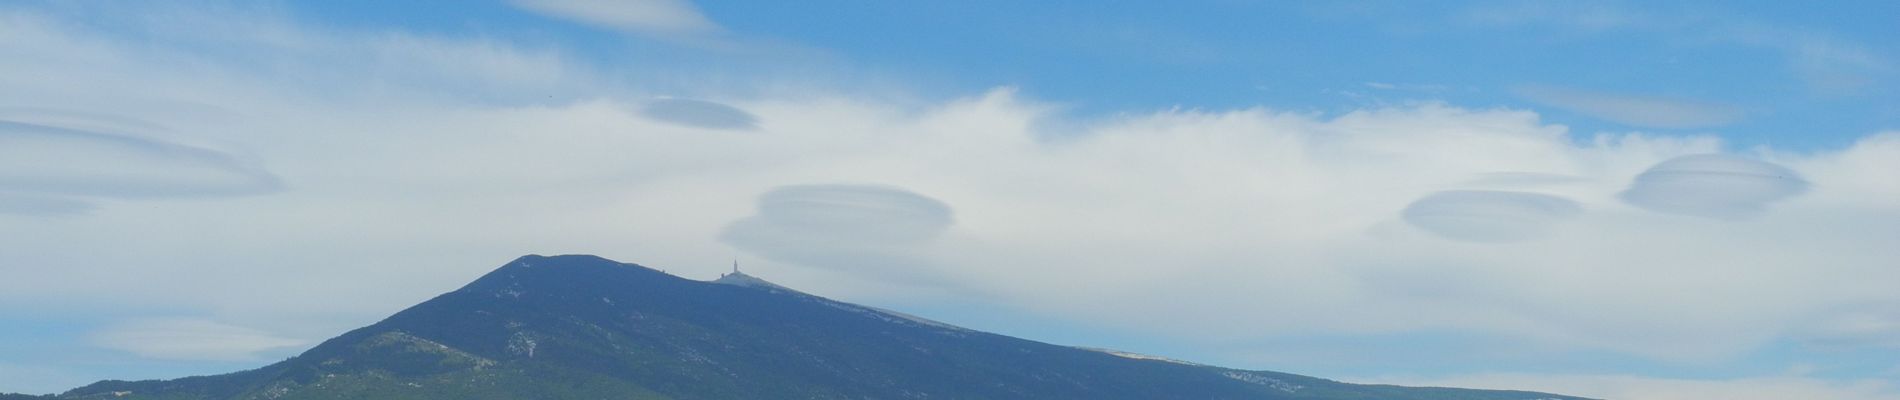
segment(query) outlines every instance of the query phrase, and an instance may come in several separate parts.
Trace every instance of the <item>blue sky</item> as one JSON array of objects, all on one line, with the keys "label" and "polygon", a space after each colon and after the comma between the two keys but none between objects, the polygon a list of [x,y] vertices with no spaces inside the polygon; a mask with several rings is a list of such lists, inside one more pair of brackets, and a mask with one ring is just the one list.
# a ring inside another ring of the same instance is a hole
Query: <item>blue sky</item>
[{"label": "blue sky", "polygon": [[289,7],[315,24],[361,29],[399,29],[446,35],[494,35],[536,46],[550,46],[604,63],[680,75],[680,81],[639,84],[703,86],[703,80],[746,81],[761,75],[820,79],[842,86],[867,75],[929,94],[952,95],[1005,84],[1089,114],[1174,107],[1225,109],[1256,106],[1328,112],[1402,101],[1443,100],[1471,107],[1553,107],[1549,120],[1587,131],[1655,128],[1549,106],[1522,92],[1538,87],[1632,99],[1651,98],[1729,109],[1733,115],[1713,122],[1663,126],[1672,133],[1719,133],[1739,145],[1772,144],[1805,148],[1841,147],[1866,132],[1889,127],[1900,118],[1891,89],[1895,72],[1883,57],[1895,49],[1883,41],[1897,6],[1881,2],[1815,7],[1775,2],[1700,2],[1647,7],[1609,2],[1482,2],[1418,4],[1387,2],[1324,4],[1230,1],[1101,5],[1093,2],[930,2],[919,4],[703,2],[696,5],[723,28],[722,39],[778,48],[710,50],[676,42],[631,41],[618,32],[578,27],[564,20],[526,16],[502,3],[447,11],[423,2],[398,10],[373,2],[292,3]]},{"label": "blue sky", "polygon": [[0,6],[0,232],[0,326],[0,391],[51,392],[105,378],[164,378],[256,367],[445,291],[521,254],[594,253],[699,279],[715,276],[736,255],[756,274],[802,290],[1032,339],[1361,381],[1533,389],[1612,398],[1900,399],[1900,297],[1889,293],[1900,230],[1900,56],[1893,3],[1686,2],[1661,5],[1632,2],[815,2],[525,0],[508,2],[18,2]]}]

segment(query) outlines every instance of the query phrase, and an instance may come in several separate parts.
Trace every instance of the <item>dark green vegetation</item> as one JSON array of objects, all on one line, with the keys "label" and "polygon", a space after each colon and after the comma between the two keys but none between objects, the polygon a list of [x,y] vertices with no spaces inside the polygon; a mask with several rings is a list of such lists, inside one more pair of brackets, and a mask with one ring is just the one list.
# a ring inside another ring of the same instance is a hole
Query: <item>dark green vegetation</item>
[{"label": "dark green vegetation", "polygon": [[1284,373],[1238,370],[1158,360],[1139,359],[973,331],[802,294],[739,274],[720,280],[726,284],[685,280],[646,268],[590,256],[525,256],[466,286],[403,311],[383,321],[333,338],[294,358],[258,369],[224,375],[158,381],[104,381],[58,395],[60,399],[941,399],[1353,399],[1567,400],[1580,398],[1537,393],[1349,384]]}]

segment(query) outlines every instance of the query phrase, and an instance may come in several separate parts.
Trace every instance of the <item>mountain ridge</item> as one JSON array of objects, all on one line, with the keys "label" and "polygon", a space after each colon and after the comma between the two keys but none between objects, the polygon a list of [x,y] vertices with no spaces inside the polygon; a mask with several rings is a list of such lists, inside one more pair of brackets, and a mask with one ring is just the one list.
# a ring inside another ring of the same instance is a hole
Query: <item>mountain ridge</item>
[{"label": "mountain ridge", "polygon": [[1075,348],[998,335],[796,291],[736,271],[713,281],[688,280],[646,267],[586,255],[528,256],[517,259],[461,287],[396,313],[383,320],[325,341],[295,357],[257,369],[220,375],[146,381],[103,381],[58,394],[57,399],[318,399],[367,398],[461,399],[547,398],[716,399],[1117,399],[1379,399],[1580,400],[1584,398],[1531,392],[1359,385],[1279,372],[1242,370],[1157,359],[1109,350]]}]

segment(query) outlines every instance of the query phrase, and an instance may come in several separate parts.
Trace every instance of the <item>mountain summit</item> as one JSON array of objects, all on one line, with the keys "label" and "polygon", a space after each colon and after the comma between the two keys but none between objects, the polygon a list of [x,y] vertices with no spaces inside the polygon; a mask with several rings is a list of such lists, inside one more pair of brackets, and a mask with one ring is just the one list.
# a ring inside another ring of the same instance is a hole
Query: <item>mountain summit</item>
[{"label": "mountain summit", "polygon": [[775,284],[760,278],[745,274],[740,271],[735,261],[732,273],[723,274],[718,278],[710,282],[745,287],[761,288],[771,291],[777,291],[803,294],[802,293],[792,289]]},{"label": "mountain summit", "polygon": [[1238,370],[1043,343],[970,330],[910,316],[801,293],[736,271],[710,283],[683,279],[650,269],[591,256],[521,257],[463,287],[327,341],[298,356],[262,368],[229,374],[158,381],[104,381],[52,396],[61,399],[1343,399],[1580,400],[1574,397],[1528,392],[1360,385],[1276,372]]}]

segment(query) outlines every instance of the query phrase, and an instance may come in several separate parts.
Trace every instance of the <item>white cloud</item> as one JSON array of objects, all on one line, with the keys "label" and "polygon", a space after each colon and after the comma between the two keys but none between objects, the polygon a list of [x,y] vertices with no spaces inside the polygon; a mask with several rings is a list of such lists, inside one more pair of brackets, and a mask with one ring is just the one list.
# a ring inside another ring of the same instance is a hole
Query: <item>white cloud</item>
[{"label": "white cloud", "polygon": [[264,331],[200,319],[171,318],[131,320],[111,326],[92,335],[91,340],[96,346],[130,352],[146,358],[174,360],[214,360],[229,361],[258,359],[263,352],[305,345],[305,341],[277,336]]},{"label": "white cloud", "polygon": [[[9,254],[25,266],[46,263],[104,268],[152,257],[181,260],[151,269],[152,273],[220,277],[210,283],[281,291],[279,307],[311,307],[299,298],[328,298],[344,287],[379,294],[326,305],[383,313],[520,253],[591,252],[687,273],[733,253],[717,240],[723,228],[752,214],[754,196],[777,186],[818,182],[891,182],[957,209],[956,223],[930,242],[913,243],[904,260],[802,272],[815,258],[754,265],[808,290],[847,297],[871,284],[819,279],[842,270],[860,278],[931,277],[937,284],[1029,309],[1204,341],[1291,335],[1449,330],[1526,338],[1559,347],[1603,349],[1668,359],[1722,357],[1751,349],[1815,310],[1843,302],[1888,299],[1892,295],[1864,283],[1881,281],[1891,249],[1881,232],[1832,228],[1886,217],[1895,203],[1826,204],[1869,188],[1816,172],[1817,189],[1737,228],[1662,217],[1623,205],[1616,195],[1646,168],[1673,157],[1715,150],[1715,142],[1613,135],[1580,145],[1530,112],[1427,105],[1370,110],[1332,117],[1258,109],[1217,112],[1166,111],[1098,122],[1086,133],[1046,139],[1033,128],[1048,110],[1005,91],[919,109],[895,108],[877,100],[834,97],[735,101],[772,127],[751,135],[713,135],[636,116],[636,100],[598,100],[553,107],[497,107],[475,110],[412,103],[396,118],[342,104],[267,111],[277,119],[238,124],[299,189],[236,207],[168,207],[103,234],[77,225],[7,233],[29,249],[66,248],[42,238],[116,249],[94,255],[32,250]],[[1585,212],[1548,227],[1545,240],[1502,244],[1454,244],[1404,227],[1403,211],[1413,200],[1501,172],[1578,177],[1576,182],[1537,190],[1576,201]],[[255,307],[246,296],[159,292],[134,275],[94,282],[129,296],[159,296],[215,307]],[[1366,286],[1386,276],[1454,271],[1428,291],[1375,291]],[[9,283],[14,296],[48,295],[71,275],[36,269]],[[353,276],[400,267],[410,272],[385,286],[367,287]],[[1792,169],[1840,162],[1836,154],[1784,159]],[[292,140],[321,133],[337,143],[377,142],[370,150]],[[192,236],[149,238],[176,225],[198,226]],[[1878,158],[1857,158],[1855,172],[1887,166]],[[1250,313],[1209,312],[1233,305],[1249,304]],[[1422,292],[1441,293],[1427,302],[1409,296]],[[212,260],[189,254],[217,248]]]},{"label": "white cloud", "polygon": [[1738,109],[1731,106],[1689,100],[1603,93],[1548,86],[1531,85],[1518,87],[1512,91],[1517,95],[1534,102],[1610,121],[1639,127],[1662,128],[1700,128],[1726,125],[1740,120],[1745,115]]},{"label": "white cloud", "polygon": [[687,35],[717,32],[721,28],[704,16],[689,0],[511,0],[512,4],[525,10],[557,18],[567,19],[591,25],[636,33],[662,35]]}]

